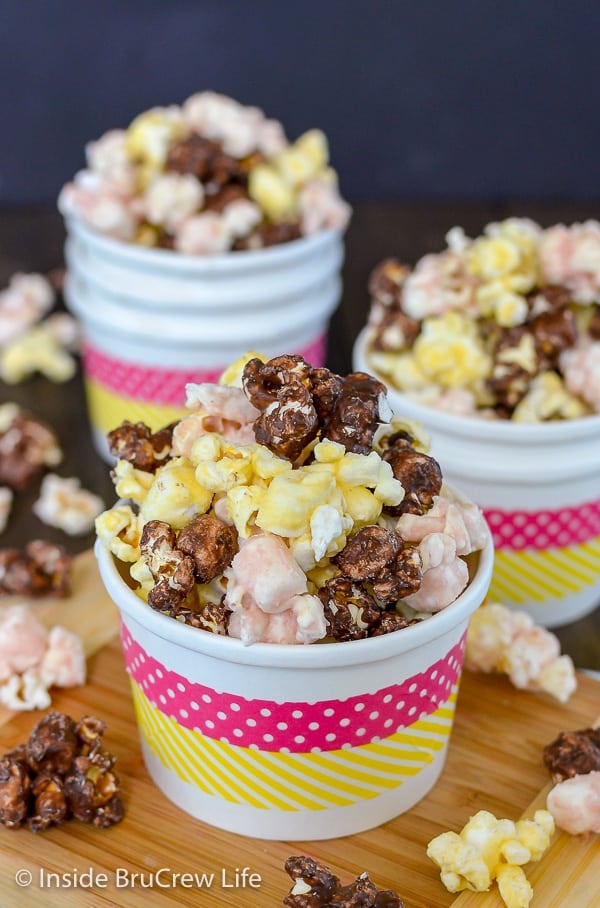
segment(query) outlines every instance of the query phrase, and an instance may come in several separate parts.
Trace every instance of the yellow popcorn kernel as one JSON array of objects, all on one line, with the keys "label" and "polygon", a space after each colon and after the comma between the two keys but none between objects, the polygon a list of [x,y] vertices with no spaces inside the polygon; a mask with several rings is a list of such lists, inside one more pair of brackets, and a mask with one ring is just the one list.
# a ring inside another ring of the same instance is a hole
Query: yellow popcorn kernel
[{"label": "yellow popcorn kernel", "polygon": [[260,206],[268,218],[276,222],[294,219],[296,215],[296,200],[295,195],[291,187],[280,173],[273,166],[266,164],[260,164],[250,170],[248,181],[248,191],[250,198]]},{"label": "yellow popcorn kernel", "polygon": [[196,467],[195,474],[197,482],[205,488],[215,492],[227,491],[235,486],[246,485],[251,475],[251,465],[249,461],[242,458],[230,457],[223,457],[216,463],[201,463]]},{"label": "yellow popcorn kernel", "polygon": [[571,419],[586,415],[588,411],[583,403],[567,391],[561,379],[555,372],[547,371],[539,374],[531,382],[529,391],[516,407],[512,417],[514,422],[528,422],[533,423],[553,419]]},{"label": "yellow popcorn kernel", "polygon": [[145,556],[142,555],[130,568],[130,575],[139,585],[139,589],[143,595],[143,597],[147,602],[147,596],[154,586],[155,582],[147,563]]},{"label": "yellow popcorn kernel", "polygon": [[523,369],[533,374],[537,368],[537,355],[533,336],[526,332],[520,339],[518,344],[514,347],[507,348],[500,351],[496,357],[498,362],[510,364],[517,364]]},{"label": "yellow popcorn kernel", "polygon": [[507,908],[528,908],[533,897],[533,889],[521,867],[508,864],[498,867],[497,880],[500,895]]},{"label": "yellow popcorn kernel", "polygon": [[227,492],[226,499],[228,513],[239,535],[244,539],[249,536],[265,494],[265,489],[254,485],[249,487],[237,486]]},{"label": "yellow popcorn kernel", "polygon": [[442,834],[433,839],[427,847],[427,854],[440,867],[442,883],[452,892],[467,888],[479,891],[487,890],[493,880],[497,880],[501,897],[508,908],[528,908],[533,892],[520,866],[531,861],[539,860],[548,847],[554,830],[554,821],[551,814],[544,809],[535,812],[534,820],[522,820],[517,823],[507,819],[498,820],[489,811],[480,811],[471,818],[459,834],[452,832]]},{"label": "yellow popcorn kernel", "polygon": [[525,297],[511,289],[507,289],[500,281],[492,281],[477,289],[476,296],[481,315],[494,317],[501,327],[510,327],[520,325],[526,321],[528,313],[528,305]]},{"label": "yellow popcorn kernel", "polygon": [[253,447],[252,456],[252,465],[254,473],[254,477],[265,481],[270,480],[279,475],[293,470],[291,463],[280,458],[267,448],[261,445],[257,445]]},{"label": "yellow popcorn kernel", "polygon": [[327,138],[321,130],[317,129],[311,129],[302,134],[296,141],[293,146],[300,150],[311,161],[314,173],[321,172],[326,168],[329,160],[329,151]]},{"label": "yellow popcorn kernel", "polygon": [[256,518],[256,524],[265,531],[288,538],[296,537],[307,531],[313,510],[319,505],[329,503],[337,490],[334,477],[328,472],[301,468],[275,476],[264,493],[263,499]]},{"label": "yellow popcorn kernel", "polygon": [[489,375],[491,368],[491,360],[477,335],[476,328],[472,320],[454,310],[440,316],[424,319],[421,335],[416,339],[413,350],[417,367],[433,382],[444,387],[452,387],[467,386],[473,382]]},{"label": "yellow popcorn kernel", "polygon": [[199,485],[195,478],[193,465],[181,456],[170,461],[157,471],[154,480],[140,508],[140,515],[144,523],[154,519],[166,521],[176,530],[184,527],[195,517],[206,512],[211,505],[213,493]]},{"label": "yellow popcorn kernel", "polygon": [[372,445],[374,449],[378,454],[382,455],[387,446],[387,439],[392,436],[400,432],[405,433],[412,439],[411,444],[414,449],[421,453],[426,453],[430,450],[431,442],[430,437],[421,424],[415,421],[403,418],[393,415],[389,423],[384,424],[380,424],[374,435]]},{"label": "yellow popcorn kernel", "polygon": [[193,442],[190,454],[190,461],[195,465],[202,463],[212,463],[217,461],[221,458],[225,443],[223,437],[217,433],[212,432],[208,432],[201,435]]},{"label": "yellow popcorn kernel", "polygon": [[137,470],[129,461],[121,460],[114,466],[115,487],[118,498],[131,499],[139,503],[143,501],[154,480],[154,474],[145,471]]},{"label": "yellow popcorn kernel", "polygon": [[382,461],[379,455],[374,450],[367,455],[348,452],[339,463],[336,472],[340,483],[349,487],[364,486],[374,488],[379,480]]},{"label": "yellow popcorn kernel", "polygon": [[120,505],[106,511],[99,515],[95,521],[96,534],[106,547],[120,560],[126,562],[136,562],[140,556],[139,542],[141,535],[140,520],[129,505]]},{"label": "yellow popcorn kernel", "polygon": [[267,362],[267,357],[262,354],[255,351],[249,351],[240,357],[226,368],[219,378],[219,384],[240,388],[242,388],[242,376],[244,368],[248,361],[254,358],[258,358],[263,362]]},{"label": "yellow popcorn kernel", "polygon": [[326,464],[333,463],[337,463],[341,461],[345,455],[346,451],[343,445],[339,443],[325,439],[317,443],[314,449],[314,457],[317,462]]},{"label": "yellow popcorn kernel", "polygon": [[60,342],[43,323],[27,330],[5,346],[0,352],[0,376],[7,384],[17,384],[37,372],[54,382],[63,382],[68,380],[75,374],[76,366],[74,358],[61,346]]},{"label": "yellow popcorn kernel", "polygon": [[164,166],[170,146],[183,137],[184,133],[183,121],[170,109],[156,107],[144,112],[135,118],[126,130],[125,143],[126,151],[134,160],[147,163],[156,168],[160,169]]},{"label": "yellow popcorn kernel", "polygon": [[340,574],[339,569],[333,564],[329,560],[325,559],[319,564],[307,571],[308,586],[309,592],[314,594],[330,579]]},{"label": "yellow popcorn kernel", "polygon": [[413,353],[409,352],[399,354],[370,351],[368,357],[369,366],[376,372],[388,377],[393,385],[401,390],[410,391],[425,389],[434,386],[431,378],[422,370]]},{"label": "yellow popcorn kernel", "polygon": [[382,501],[375,496],[371,491],[362,487],[344,489],[345,508],[346,512],[352,520],[354,528],[358,528],[375,523],[381,514],[383,506]]},{"label": "yellow popcorn kernel", "polygon": [[518,245],[507,237],[496,236],[498,237],[480,237],[473,242],[467,254],[467,267],[470,273],[480,278],[484,281],[491,281],[508,274],[517,269],[521,261],[521,254]]},{"label": "yellow popcorn kernel", "polygon": [[157,228],[152,225],[146,223],[140,225],[137,229],[134,235],[133,241],[135,244],[143,246],[147,248],[151,248],[156,246],[159,238],[159,232]]}]

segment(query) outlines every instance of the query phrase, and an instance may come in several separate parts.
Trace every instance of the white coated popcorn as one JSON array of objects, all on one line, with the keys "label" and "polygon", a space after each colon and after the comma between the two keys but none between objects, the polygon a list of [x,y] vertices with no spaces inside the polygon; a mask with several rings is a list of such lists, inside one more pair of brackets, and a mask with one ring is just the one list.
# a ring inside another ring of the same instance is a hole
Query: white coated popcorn
[{"label": "white coated popcorn", "polygon": [[16,273],[11,277],[8,287],[0,293],[0,348],[12,342],[31,326],[37,322],[51,309],[55,299],[55,294],[48,280],[40,274],[30,274]]},{"label": "white coated popcorn", "polygon": [[262,126],[265,120],[264,113],[255,107],[245,107],[233,99],[223,95],[208,91],[195,94],[184,102],[182,110],[185,122],[196,131],[208,138],[222,142],[225,151],[234,157],[242,158],[251,154],[257,148]]},{"label": "white coated popcorn", "polygon": [[158,176],[152,181],[146,191],[144,198],[145,213],[149,222],[155,225],[163,226],[170,232],[176,232],[182,222],[200,208],[203,202],[204,194],[202,184],[191,174],[166,173]]},{"label": "white coated popcorn", "polygon": [[57,527],[70,535],[82,535],[93,530],[95,518],[103,511],[104,503],[100,497],[82,488],[78,478],[62,478],[54,474],[48,474],[43,478],[40,490],[40,496],[33,506],[33,511],[39,519],[51,526]]},{"label": "white coated popcorn", "polygon": [[586,340],[581,340],[574,348],[563,351],[560,355],[559,362],[564,378],[565,387],[570,394],[579,395],[586,401],[595,412],[600,413],[600,341],[591,342]]},{"label": "white coated popcorn", "polygon": [[97,140],[87,143],[85,150],[88,167],[109,184],[113,185],[119,192],[126,193],[134,191],[136,180],[135,168],[126,146],[126,130],[112,129],[107,132]]},{"label": "white coated popcorn", "polygon": [[81,638],[76,634],[60,626],[55,626],[50,631],[47,642],[47,649],[44,655],[39,668],[41,678],[47,688],[54,686],[65,688],[84,684],[86,676],[86,664],[85,655]]},{"label": "white coated popcorn", "polygon": [[241,199],[232,202],[223,208],[222,215],[225,227],[231,237],[242,237],[247,235],[262,221],[262,213],[258,205],[248,200]]},{"label": "white coated popcorn", "polygon": [[64,187],[59,196],[58,203],[59,210],[67,218],[82,215],[89,226],[116,239],[128,241],[133,239],[139,222],[139,216],[130,198],[120,194],[109,184],[90,171],[83,171],[76,175],[75,180]]},{"label": "white coated popcorn", "polygon": [[45,709],[51,705],[51,698],[46,685],[37,671],[31,669],[26,671],[21,675],[14,675],[5,683],[0,686],[0,704],[12,710],[19,711],[38,709]]},{"label": "white coated popcorn", "polygon": [[351,208],[339,195],[337,188],[331,181],[315,178],[306,183],[299,192],[298,198],[301,232],[305,235],[311,235],[321,230],[328,229],[343,229],[348,223],[351,213]]}]

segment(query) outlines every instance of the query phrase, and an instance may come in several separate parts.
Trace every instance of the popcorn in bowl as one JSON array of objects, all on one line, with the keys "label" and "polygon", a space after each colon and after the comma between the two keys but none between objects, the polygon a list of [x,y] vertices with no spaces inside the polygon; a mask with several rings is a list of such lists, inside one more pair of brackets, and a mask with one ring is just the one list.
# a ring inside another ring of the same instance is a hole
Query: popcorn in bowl
[{"label": "popcorn in bowl", "polygon": [[127,422],[109,434],[109,446],[117,460],[113,475],[120,502],[95,520],[99,541],[124,565],[138,596],[156,610],[194,628],[252,643],[304,644],[357,640],[398,631],[429,618],[455,601],[469,583],[468,556],[487,545],[488,531],[481,510],[444,485],[439,464],[427,454],[420,428],[391,415],[383,384],[366,373],[353,373],[343,378],[324,368],[314,369],[298,354],[269,359],[249,353],[226,370],[219,384],[187,385],[189,415],[159,432]]},{"label": "popcorn in bowl", "polygon": [[366,358],[370,368],[413,401],[458,415],[532,423],[572,419],[600,413],[600,223],[593,221],[569,226],[557,225],[544,230],[529,219],[513,218],[486,226],[482,235],[471,240],[456,226],[447,235],[447,250],[423,257],[412,269],[391,258],[378,264],[371,276]]},{"label": "popcorn in bowl", "polygon": [[345,228],[350,216],[350,208],[339,195],[336,172],[330,167],[327,140],[322,131],[313,128],[290,144],[279,121],[267,118],[261,110],[207,90],[190,96],[181,106],[157,107],[139,114],[126,129],[112,129],[86,147],[87,167],[62,189],[58,205],[65,216],[81,219],[96,231],[126,243],[176,250],[185,254],[203,256],[235,250],[257,249],[283,243],[324,230]]}]

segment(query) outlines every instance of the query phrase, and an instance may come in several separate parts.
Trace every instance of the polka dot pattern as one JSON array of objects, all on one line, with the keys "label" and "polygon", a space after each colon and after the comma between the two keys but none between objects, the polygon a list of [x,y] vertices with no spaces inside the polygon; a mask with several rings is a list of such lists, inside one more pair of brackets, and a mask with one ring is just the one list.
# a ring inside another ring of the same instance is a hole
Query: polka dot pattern
[{"label": "polka dot pattern", "polygon": [[521,550],[526,549],[545,550],[551,548],[562,548],[588,542],[600,535],[600,499],[570,508],[565,508],[558,510],[528,511],[507,511],[499,509],[484,509],[484,513],[493,535],[495,547],[499,549]]},{"label": "polka dot pattern", "polygon": [[[183,407],[185,403],[185,383],[217,382],[222,372],[230,363],[210,370],[196,369],[161,369],[114,358],[87,344],[83,351],[83,367],[87,376],[106,388],[128,398],[170,406]],[[321,336],[303,350],[297,351],[310,363],[316,367],[324,364],[325,352],[325,336]]]},{"label": "polka dot pattern", "polygon": [[434,712],[448,700],[460,677],[465,643],[465,637],[441,659],[426,670],[404,681],[375,692],[340,700],[323,700],[317,703],[296,702],[288,703],[246,698],[239,695],[216,691],[202,684],[190,682],[176,672],[169,670],[148,654],[136,643],[123,622],[121,632],[127,670],[152,705],[184,727],[198,731],[209,738],[272,752],[307,753],[359,746],[385,738],[402,731]]}]

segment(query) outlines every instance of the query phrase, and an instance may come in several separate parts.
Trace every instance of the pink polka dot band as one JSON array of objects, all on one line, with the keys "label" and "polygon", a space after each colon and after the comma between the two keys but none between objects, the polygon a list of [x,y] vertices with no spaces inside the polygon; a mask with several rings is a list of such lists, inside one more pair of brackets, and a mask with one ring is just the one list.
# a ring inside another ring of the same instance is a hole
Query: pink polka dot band
[{"label": "pink polka dot band", "polygon": [[122,622],[121,633],[127,671],[153,706],[182,726],[200,732],[205,736],[226,743],[271,752],[305,753],[360,746],[387,738],[434,712],[449,699],[460,676],[465,642],[465,637],[444,656],[424,672],[373,693],[336,700],[279,703],[270,700],[248,699],[237,694],[219,692],[200,683],[192,683],[176,672],[170,670],[146,653],[133,639],[126,625]]},{"label": "pink polka dot band", "polygon": [[[192,383],[217,382],[221,374],[228,364],[213,369],[164,369],[116,359],[95,348],[87,343],[83,350],[83,365],[86,376],[106,388],[126,397],[167,406],[183,407],[185,403],[185,384]],[[324,366],[326,343],[326,338],[323,334],[303,350],[296,351],[308,362],[315,367]]]},{"label": "pink polka dot band", "polygon": [[561,548],[588,542],[600,536],[600,499],[574,507],[556,510],[528,511],[507,511],[500,509],[484,509],[484,513],[493,535],[494,544],[497,549],[507,549],[520,550],[528,548],[539,550],[554,548]]}]

